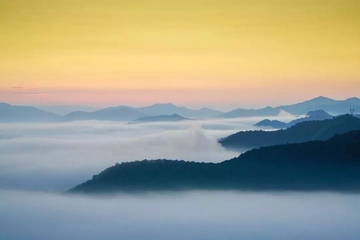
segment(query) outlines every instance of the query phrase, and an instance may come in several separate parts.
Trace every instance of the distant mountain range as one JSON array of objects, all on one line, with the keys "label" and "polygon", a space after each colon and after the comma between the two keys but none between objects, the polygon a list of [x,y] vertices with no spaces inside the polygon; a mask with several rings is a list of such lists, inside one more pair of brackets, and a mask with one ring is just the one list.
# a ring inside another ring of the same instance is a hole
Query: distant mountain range
[{"label": "distant mountain range", "polygon": [[[267,107],[259,109],[247,109],[239,108],[229,112],[224,113],[220,111],[207,108],[203,108],[196,110],[177,106],[170,103],[164,104],[155,104],[150,106],[137,108],[125,106],[112,107],[94,111],[75,111],[63,116],[41,110],[33,107],[13,106],[5,103],[1,103],[0,108],[0,122],[10,122],[63,121],[86,120],[128,121],[132,121],[139,118],[147,116],[172,115],[175,114],[188,118],[232,118],[262,116],[277,116],[283,111],[296,115],[303,115],[311,111],[320,109],[328,112],[332,114],[343,114],[349,112],[350,107],[354,107],[356,111],[360,111],[360,99],[356,98],[351,98],[344,100],[335,100],[323,97],[319,97],[300,103],[276,107]],[[70,107],[62,108],[60,105],[56,112],[63,112]],[[54,112],[55,105],[48,109]],[[85,109],[83,107],[79,109]],[[21,114],[19,111],[23,111]],[[41,108],[46,109],[46,107]]]},{"label": "distant mountain range", "polygon": [[179,107],[172,104],[155,104],[150,106],[141,108],[137,108],[125,106],[113,107],[100,110],[93,112],[74,112],[69,114],[64,117],[65,119],[70,121],[79,120],[96,120],[119,121],[139,121],[139,119],[142,121],[152,120],[153,122],[157,118],[164,118],[164,116],[169,116],[173,115],[184,116],[184,118],[191,117],[213,117],[221,112],[213,110],[207,108],[203,108],[199,110],[193,110],[183,107]]},{"label": "distant mountain range", "polygon": [[62,118],[58,115],[41,110],[38,109],[34,107],[24,106],[13,106],[9,104],[4,103],[0,103],[0,122],[54,122],[58,121]]},{"label": "distant mountain range", "polygon": [[275,120],[272,120],[266,119],[254,124],[254,126],[259,127],[268,127],[280,129],[281,128],[287,128],[297,124],[298,123],[306,121],[324,120],[333,118],[333,116],[329,114],[322,110],[314,110],[316,111],[311,111],[307,113],[306,117],[301,117],[303,118],[296,119],[287,123]]},{"label": "distant mountain range", "polygon": [[105,170],[88,181],[83,183],[68,191],[67,193],[97,194],[104,193],[113,193],[121,191],[129,192],[195,190],[285,190],[300,191],[309,190],[338,191],[360,191],[360,131],[353,131],[341,135],[337,135],[326,141],[313,141],[302,143],[280,145],[251,150],[233,159],[219,163],[202,163],[166,160],[140,161],[118,164]]},{"label": "distant mountain range", "polygon": [[109,121],[131,121],[138,118],[146,116],[143,113],[131,108],[127,107],[114,107],[112,108],[108,108],[100,110],[93,112],[87,112],[81,111],[73,112],[67,115],[62,118],[66,121],[98,120]]},{"label": "distant mountain range", "polygon": [[177,114],[178,115],[189,118],[193,117],[202,118],[214,117],[222,113],[223,112],[207,108],[202,108],[198,110],[194,110],[184,107],[179,107],[173,104],[169,103],[165,104],[155,104],[147,107],[139,108],[135,108],[139,111],[148,116],[169,115]]},{"label": "distant mountain range", "polygon": [[59,115],[63,116],[68,114],[72,112],[81,111],[91,112],[99,110],[100,109],[92,107],[86,106],[67,105],[48,105],[44,106],[33,106],[35,107],[41,110],[42,110]]},{"label": "distant mountain range", "polygon": [[170,115],[166,115],[152,116],[142,117],[128,123],[133,124],[139,123],[156,122],[177,122],[181,121],[190,120],[189,118],[185,118],[177,114],[174,114]]},{"label": "distant mountain range", "polygon": [[269,107],[265,107],[267,108],[257,109],[247,109],[239,108],[229,112],[225,113],[219,115],[219,117],[226,118],[234,118],[245,117],[264,116],[278,116],[280,113],[280,109]]},{"label": "distant mountain range", "polygon": [[326,140],[335,135],[336,134],[341,134],[349,131],[360,130],[360,119],[347,114],[332,118],[332,119],[320,121],[304,121],[284,130],[270,131],[264,131],[260,130],[254,131],[244,131],[233,134],[219,141],[223,147],[231,149],[251,149],[266,146],[270,146],[289,143],[297,143],[316,140]]},{"label": "distant mountain range", "polygon": [[310,100],[295,104],[291,105],[280,106],[276,108],[278,108],[295,115],[302,115],[307,113],[307,112],[321,109],[331,114],[342,114],[349,113],[350,107],[354,107],[358,111],[360,111],[360,99],[355,97],[344,100],[335,100],[321,96]]},{"label": "distant mountain range", "polygon": [[281,110],[289,113],[295,115],[303,115],[309,112],[317,110],[323,110],[332,114],[336,115],[349,113],[350,108],[353,107],[358,111],[360,111],[360,99],[355,97],[344,100],[335,100],[321,96],[316,98],[299,103],[290,105],[286,105],[275,107],[268,107],[260,109],[245,109],[241,108],[228,112],[219,115],[219,117],[230,118],[250,117],[257,116],[278,116]]}]

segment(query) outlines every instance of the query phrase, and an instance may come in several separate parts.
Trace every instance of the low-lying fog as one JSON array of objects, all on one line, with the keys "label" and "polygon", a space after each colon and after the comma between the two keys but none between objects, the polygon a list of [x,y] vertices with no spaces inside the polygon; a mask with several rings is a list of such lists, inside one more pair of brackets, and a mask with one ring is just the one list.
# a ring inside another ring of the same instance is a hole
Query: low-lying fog
[{"label": "low-lying fog", "polygon": [[[128,124],[124,122],[107,122],[95,121],[60,123],[48,123],[0,124],[0,151],[1,155],[0,168],[0,188],[49,191],[64,191],[90,178],[94,175],[118,162],[148,159],[174,159],[209,162],[217,162],[229,159],[239,155],[241,153],[226,150],[218,144],[217,139],[242,130],[254,129],[252,124],[264,118],[245,118],[241,119],[198,120],[172,123],[160,123]],[[282,117],[288,121],[290,117]]]},{"label": "low-lying fog", "polygon": [[[360,195],[324,193],[280,193],[222,192],[192,192],[133,195],[119,195],[100,197],[69,196],[58,194],[88,179],[93,175],[118,162],[157,158],[180,159],[195,161],[218,162],[237,156],[239,152],[225,150],[217,143],[217,139],[238,131],[253,129],[252,124],[264,118],[249,118],[228,120],[202,120],[173,123],[130,124],[115,122],[84,122],[37,124],[0,124],[0,240],[77,239],[152,239],[156,240],[175,239],[264,239],[268,240],[289,239],[360,239],[358,224],[360,220]],[[288,116],[278,120],[291,121]]]},{"label": "low-lying fog", "polygon": [[305,240],[353,240],[360,239],[359,223],[360,219],[360,198],[356,195],[342,195],[322,193],[292,193],[276,194],[221,192],[193,192],[153,195],[121,195],[109,197],[99,198],[54,195],[53,193],[39,193],[0,191],[1,198],[0,205],[0,240],[16,239],[37,240],[42,239],[61,240],[66,239],[89,240],[107,239],[156,240],[183,240],[187,239],[206,240],[217,240],[221,239],[232,240],[244,239],[281,240],[293,239]]}]

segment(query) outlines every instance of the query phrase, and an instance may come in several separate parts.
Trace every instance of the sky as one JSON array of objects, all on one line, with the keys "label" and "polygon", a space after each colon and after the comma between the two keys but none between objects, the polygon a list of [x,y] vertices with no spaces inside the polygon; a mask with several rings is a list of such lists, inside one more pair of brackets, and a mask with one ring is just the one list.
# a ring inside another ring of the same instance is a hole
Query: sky
[{"label": "sky", "polygon": [[126,105],[139,106],[165,102],[191,106],[263,106],[297,102],[321,95],[341,99],[360,95],[360,2],[356,0],[175,0],[60,0],[0,0],[0,101],[19,104],[54,105],[70,104],[98,106]]}]

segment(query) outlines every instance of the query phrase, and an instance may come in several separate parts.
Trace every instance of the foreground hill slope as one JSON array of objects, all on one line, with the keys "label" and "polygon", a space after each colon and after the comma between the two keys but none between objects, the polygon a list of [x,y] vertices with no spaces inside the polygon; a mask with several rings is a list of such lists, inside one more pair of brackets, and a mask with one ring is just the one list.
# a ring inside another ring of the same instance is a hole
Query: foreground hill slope
[{"label": "foreground hill slope", "polygon": [[328,139],[336,134],[339,134],[355,130],[360,130],[360,119],[350,115],[340,115],[342,116],[335,117],[331,119],[319,121],[307,121],[299,123],[287,129],[274,131],[248,131],[235,133],[219,141],[223,147],[231,149],[249,149],[258,147],[269,146],[288,143],[297,143],[315,140],[324,140]]},{"label": "foreground hill slope", "polygon": [[247,190],[322,190],[345,191],[360,191],[360,131],[353,131],[341,135],[337,135],[326,141],[315,141],[303,143],[281,145],[251,150],[233,159],[219,163],[202,163],[165,160],[147,160],[118,164],[105,170],[98,175],[94,175],[92,179],[71,189],[68,193],[105,193],[121,191],[183,190],[195,189],[200,190],[234,189]]}]

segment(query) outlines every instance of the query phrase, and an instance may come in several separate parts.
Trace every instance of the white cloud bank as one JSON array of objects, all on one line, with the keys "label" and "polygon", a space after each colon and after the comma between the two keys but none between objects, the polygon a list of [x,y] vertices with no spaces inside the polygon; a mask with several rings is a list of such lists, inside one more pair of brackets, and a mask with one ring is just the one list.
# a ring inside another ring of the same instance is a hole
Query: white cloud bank
[{"label": "white cloud bank", "polygon": [[119,122],[102,122],[94,121],[65,123],[27,124],[0,124],[0,151],[1,155],[0,168],[0,188],[52,191],[64,191],[88,179],[93,175],[119,162],[149,159],[174,159],[207,162],[219,162],[237,156],[241,153],[226,150],[218,144],[218,139],[240,130],[254,129],[250,124],[258,119],[240,119],[220,120],[205,120],[189,121],[178,123],[164,123],[130,124]]},{"label": "white cloud bank", "polygon": [[[236,192],[196,192],[141,195],[124,195],[96,198],[63,195],[57,194],[86,180],[93,175],[117,162],[159,158],[177,159],[218,162],[238,155],[239,153],[225,150],[217,143],[217,139],[240,130],[252,129],[251,125],[260,119],[234,119],[230,120],[194,121],[178,123],[164,123],[129,125],[124,123],[104,122],[84,122],[45,124],[0,124],[0,224],[0,240],[32,240],[45,239],[58,240],[69,239],[90,240],[94,239],[171,240],[195,239],[199,240],[236,239],[268,240],[295,239],[317,240],[322,239],[333,240],[338,239],[347,240],[360,239],[358,224],[360,220],[360,196],[347,194],[343,195],[333,194],[301,193],[267,194]],[[40,194],[39,190],[49,192]]]},{"label": "white cloud bank", "polygon": [[271,194],[224,192],[197,192],[170,194],[148,195],[121,195],[104,198],[92,198],[28,192],[17,192],[0,190],[0,240],[35,240],[42,239],[61,240],[66,239],[89,240],[97,239],[168,240],[182,240],[186,239],[209,240],[225,239],[230,240],[245,239],[266,240],[299,239],[316,240],[320,239],[335,240],[354,240],[360,238],[358,227],[360,219],[360,206],[359,195],[315,194],[298,193],[294,194]]}]

